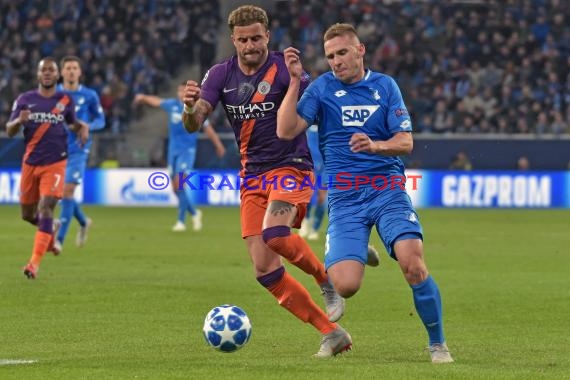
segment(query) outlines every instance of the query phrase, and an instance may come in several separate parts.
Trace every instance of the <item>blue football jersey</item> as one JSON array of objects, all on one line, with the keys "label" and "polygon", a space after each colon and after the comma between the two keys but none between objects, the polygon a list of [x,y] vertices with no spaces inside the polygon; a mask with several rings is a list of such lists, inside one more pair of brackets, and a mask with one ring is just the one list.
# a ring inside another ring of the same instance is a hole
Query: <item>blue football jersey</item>
[{"label": "blue football jersey", "polygon": [[338,173],[348,173],[352,175],[387,175],[404,173],[404,165],[400,158],[368,153],[353,153],[350,149],[349,142],[353,134],[358,132],[367,134],[372,140],[388,140],[397,132],[412,132],[411,121],[398,86],[390,76],[368,70],[363,79],[353,84],[346,84],[336,79],[332,72],[325,73],[315,80],[304,93],[297,106],[297,113],[311,125],[318,121],[320,146],[327,173],[331,178],[332,191]]},{"label": "blue football jersey", "polygon": [[307,137],[307,141],[309,148],[310,153],[313,160],[315,173],[321,174],[323,169],[323,161],[320,149],[318,130],[318,125],[312,125],[308,127],[306,133]]},{"label": "blue football jersey", "polygon": [[[74,91],[64,89],[63,84],[58,84],[57,89],[71,96],[75,105],[75,111],[77,119],[87,123],[90,131],[102,129],[105,125],[105,116],[97,93],[93,90],[80,84],[78,89]],[[91,135],[85,144],[81,146],[76,133],[69,131],[68,134],[68,153],[71,154],[83,151],[83,152],[88,153],[92,143]]]},{"label": "blue football jersey", "polygon": [[[161,101],[160,106],[163,110],[167,112],[168,116],[169,145],[168,147],[169,155],[176,155],[189,149],[196,149],[197,143],[198,133],[191,133],[187,132],[183,125],[182,120],[183,104],[178,98],[170,98]],[[207,118],[203,125],[205,128],[210,124]]]}]

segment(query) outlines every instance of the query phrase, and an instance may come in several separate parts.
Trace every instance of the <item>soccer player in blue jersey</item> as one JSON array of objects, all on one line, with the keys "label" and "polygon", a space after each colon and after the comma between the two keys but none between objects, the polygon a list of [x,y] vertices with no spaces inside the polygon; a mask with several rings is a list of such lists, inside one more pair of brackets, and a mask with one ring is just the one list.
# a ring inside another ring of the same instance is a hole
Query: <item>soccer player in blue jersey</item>
[{"label": "soccer player in blue jersey", "polygon": [[[139,94],[135,96],[134,102],[148,105],[154,107],[159,107],[168,114],[168,129],[169,133],[167,158],[168,166],[172,181],[173,189],[178,199],[178,216],[177,221],[171,230],[178,232],[186,230],[186,213],[189,212],[192,216],[193,231],[199,231],[202,227],[202,213],[192,205],[188,187],[180,190],[178,186],[178,173],[183,173],[188,176],[194,167],[196,153],[197,137],[197,133],[188,133],[182,124],[182,117],[183,107],[182,98],[185,86],[185,82],[178,85],[177,92],[177,98],[171,98],[165,99],[152,95]],[[225,148],[217,134],[207,118],[203,124],[204,131],[214,146],[218,157],[223,157],[225,154]]]},{"label": "soccer player in blue jersey", "polygon": [[[76,246],[81,247],[86,243],[88,230],[92,222],[90,218],[86,217],[79,204],[74,197],[76,187],[82,183],[92,142],[91,138],[83,145],[79,144],[77,133],[68,131],[68,157],[65,176],[63,197],[61,201],[60,220],[61,224],[54,245],[55,251],[61,251],[70,225],[74,217],[80,224],[76,239]],[[74,56],[66,56],[61,61],[61,75],[63,79],[62,83],[57,86],[57,90],[66,93],[73,99],[77,118],[88,125],[90,131],[99,130],[105,127],[105,117],[97,92],[81,84],[80,80],[82,73],[80,59]]]},{"label": "soccer player in blue jersey", "polygon": [[[305,179],[314,179],[312,162],[304,134],[290,141],[279,140],[276,134],[276,115],[290,80],[282,52],[268,51],[269,35],[267,13],[257,6],[245,5],[233,10],[228,17],[228,24],[236,54],[211,68],[204,76],[201,86],[191,79],[187,82],[183,100],[185,104],[183,118],[184,127],[191,132],[196,131],[218,103],[222,103],[233,129],[241,157],[240,177],[249,179],[240,188],[240,212],[242,237],[246,243],[258,282],[276,298],[278,303],[301,321],[309,323],[322,334],[321,347],[315,356],[326,358],[351,349],[352,341],[349,334],[335,322],[341,317],[344,311],[344,299],[337,294],[330,283],[324,267],[305,240],[296,234],[291,233],[291,227],[299,228],[313,191],[308,187],[301,189],[299,185]],[[282,257],[313,277],[325,295],[327,314],[315,303],[307,289],[285,270]],[[310,78],[305,72],[302,81],[302,88],[309,84]],[[289,189],[282,184],[285,177],[295,188]]]},{"label": "soccer player in blue jersey", "polygon": [[[278,136],[286,140],[293,139],[318,120],[320,141],[327,173],[332,177],[329,191],[329,222],[325,252],[325,266],[335,288],[344,297],[351,297],[359,290],[364,274],[364,267],[367,257],[367,244],[372,226],[375,226],[390,256],[397,261],[412,291],[416,309],[428,333],[432,363],[448,363],[453,361],[444,339],[441,301],[438,286],[429,274],[423,257],[422,230],[418,217],[403,186],[393,186],[392,178],[404,176],[404,164],[398,156],[411,153],[413,145],[411,122],[399,89],[394,80],[387,75],[364,68],[365,46],[361,43],[353,26],[349,24],[335,24],[324,33],[324,51],[332,71],[321,75],[305,91],[297,104],[303,71],[298,49],[292,48],[284,49],[285,59],[291,78],[289,88],[278,112]],[[349,179],[358,177],[358,183],[355,179],[349,189]]]},{"label": "soccer player in blue jersey", "polygon": [[78,143],[82,145],[88,140],[89,128],[85,123],[76,119],[73,99],[67,94],[55,90],[60,73],[54,58],[46,57],[39,62],[37,73],[38,88],[21,94],[14,103],[9,121],[6,125],[8,137],[15,137],[23,127],[24,142],[26,147],[22,163],[20,198],[22,219],[37,227],[31,257],[23,272],[28,279],[36,279],[43,256],[48,251],[58,254],[54,247],[54,232],[53,213],[58,201],[63,196],[64,178],[67,156],[67,126],[77,134]]}]

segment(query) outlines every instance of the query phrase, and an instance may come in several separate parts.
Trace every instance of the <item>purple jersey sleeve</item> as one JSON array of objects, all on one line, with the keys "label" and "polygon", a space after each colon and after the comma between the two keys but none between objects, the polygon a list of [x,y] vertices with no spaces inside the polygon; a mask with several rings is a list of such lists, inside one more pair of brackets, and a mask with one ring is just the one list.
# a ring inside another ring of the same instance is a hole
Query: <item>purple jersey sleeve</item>
[{"label": "purple jersey sleeve", "polygon": [[9,121],[12,121],[16,119],[19,115],[21,111],[27,109],[27,104],[23,100],[24,94],[22,94],[15,100],[13,104]]},{"label": "purple jersey sleeve", "polygon": [[224,87],[224,80],[226,77],[227,68],[228,66],[226,62],[224,62],[214,66],[206,72],[201,84],[201,98],[207,101],[214,108],[215,108],[220,99],[221,94],[229,90]]}]

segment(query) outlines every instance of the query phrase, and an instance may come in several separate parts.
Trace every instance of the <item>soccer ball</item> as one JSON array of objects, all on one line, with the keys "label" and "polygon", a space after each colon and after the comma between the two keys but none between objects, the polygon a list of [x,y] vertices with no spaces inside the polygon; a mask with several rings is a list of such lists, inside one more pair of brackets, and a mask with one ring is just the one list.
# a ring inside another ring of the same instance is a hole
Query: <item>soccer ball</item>
[{"label": "soccer ball", "polygon": [[249,341],[252,331],[252,327],[249,319],[246,313],[240,308],[236,306],[225,304],[214,308],[208,312],[205,319],[203,329],[205,339],[208,344],[215,349],[227,353],[236,351],[245,345]]}]

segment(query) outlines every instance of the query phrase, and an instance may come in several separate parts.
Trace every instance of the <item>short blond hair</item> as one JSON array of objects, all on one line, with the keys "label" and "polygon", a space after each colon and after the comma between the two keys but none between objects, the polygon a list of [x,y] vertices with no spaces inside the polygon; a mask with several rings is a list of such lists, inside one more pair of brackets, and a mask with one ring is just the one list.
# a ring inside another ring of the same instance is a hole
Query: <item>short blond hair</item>
[{"label": "short blond hair", "polygon": [[267,31],[269,27],[269,23],[267,13],[261,8],[256,6],[250,5],[245,5],[239,7],[231,12],[228,18],[228,26],[232,33],[233,33],[235,26],[248,26],[253,24],[258,23],[262,24]]},{"label": "short blond hair", "polygon": [[336,23],[329,27],[326,31],[323,37],[324,42],[340,36],[347,35],[352,35],[358,39],[358,35],[354,26],[350,24],[346,23]]}]

